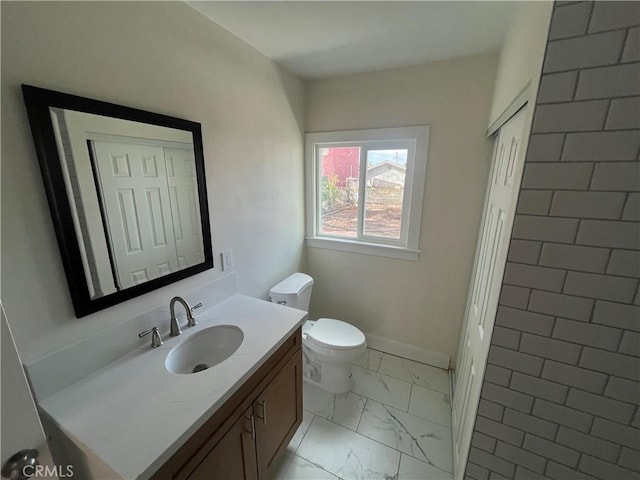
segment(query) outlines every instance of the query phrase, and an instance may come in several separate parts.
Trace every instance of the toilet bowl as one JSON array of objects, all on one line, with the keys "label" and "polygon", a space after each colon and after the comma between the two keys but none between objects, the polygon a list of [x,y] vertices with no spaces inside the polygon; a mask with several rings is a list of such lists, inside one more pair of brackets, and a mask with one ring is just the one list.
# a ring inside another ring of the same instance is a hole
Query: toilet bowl
[{"label": "toilet bowl", "polygon": [[[303,377],[306,382],[313,384],[326,391],[337,394],[345,393],[353,389],[353,383],[351,371],[351,362],[363,354],[366,348],[366,340],[364,334],[354,326],[340,320],[328,318],[321,318],[315,321],[307,320],[302,327],[303,346]],[[270,291],[271,302],[308,311],[313,283],[313,279],[308,275],[300,273],[294,273],[275,286]]]}]

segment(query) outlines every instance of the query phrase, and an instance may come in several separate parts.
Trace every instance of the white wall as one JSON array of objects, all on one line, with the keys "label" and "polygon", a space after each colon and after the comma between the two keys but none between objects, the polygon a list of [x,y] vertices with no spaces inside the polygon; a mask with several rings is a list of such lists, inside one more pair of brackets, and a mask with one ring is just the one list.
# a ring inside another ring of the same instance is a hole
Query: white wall
[{"label": "white wall", "polygon": [[[507,31],[501,52],[496,75],[495,90],[489,124],[493,123],[504,111],[521,91],[525,88],[528,82],[532,82],[529,98],[531,105],[535,101],[537,90],[537,85],[544,55],[553,2],[549,1],[527,1],[520,3],[519,8]],[[534,113],[531,108],[529,116]]]},{"label": "white wall", "polygon": [[28,363],[151,308],[168,302],[172,295],[189,291],[204,280],[221,276],[217,268],[82,319],[74,317],[20,89],[21,82],[202,122],[214,253],[231,247],[242,293],[266,297],[269,287],[291,272],[303,268],[303,178],[302,145],[304,97],[302,83],[250,47],[181,2],[2,2],[2,212],[2,299],[23,361]]},{"label": "white wall", "polygon": [[431,128],[420,244],[421,254],[417,262],[312,248],[307,248],[307,270],[315,279],[311,310],[312,319],[322,316],[339,318],[354,324],[366,333],[453,357],[456,351],[471,269],[491,153],[491,142],[484,137],[492,99],[497,55],[482,55],[366,74],[307,82],[307,132],[389,127],[429,124]]}]

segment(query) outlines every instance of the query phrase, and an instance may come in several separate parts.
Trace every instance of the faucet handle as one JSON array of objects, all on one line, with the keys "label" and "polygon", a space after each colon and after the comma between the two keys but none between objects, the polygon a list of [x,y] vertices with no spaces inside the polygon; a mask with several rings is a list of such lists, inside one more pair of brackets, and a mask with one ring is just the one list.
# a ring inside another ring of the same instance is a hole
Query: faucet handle
[{"label": "faucet handle", "polygon": [[160,334],[157,326],[155,326],[138,334],[138,337],[141,338],[151,333],[152,335],[152,342],[151,344],[152,348],[158,348],[163,344],[163,340]]},{"label": "faucet handle", "polygon": [[193,326],[197,325],[197,321],[195,320],[194,313],[195,310],[200,308],[204,305],[200,302],[193,307],[191,307],[188,316],[188,326],[192,327]]}]

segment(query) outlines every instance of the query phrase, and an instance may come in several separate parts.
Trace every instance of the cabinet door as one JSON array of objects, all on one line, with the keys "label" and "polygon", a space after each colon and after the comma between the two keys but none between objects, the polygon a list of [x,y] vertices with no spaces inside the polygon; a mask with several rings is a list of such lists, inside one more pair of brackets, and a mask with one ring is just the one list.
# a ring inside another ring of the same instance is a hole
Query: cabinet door
[{"label": "cabinet door", "polygon": [[257,480],[256,452],[254,439],[255,435],[253,409],[250,406],[189,476],[187,480]]},{"label": "cabinet door", "polygon": [[280,453],[284,451],[302,421],[302,361],[301,350],[298,350],[268,385],[254,403],[257,458],[259,476],[262,480],[269,478]]}]

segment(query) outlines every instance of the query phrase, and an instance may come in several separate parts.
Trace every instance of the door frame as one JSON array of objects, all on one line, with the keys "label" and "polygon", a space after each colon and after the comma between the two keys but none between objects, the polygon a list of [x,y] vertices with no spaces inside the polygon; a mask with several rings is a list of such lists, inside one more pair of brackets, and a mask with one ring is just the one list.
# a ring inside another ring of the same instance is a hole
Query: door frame
[{"label": "door frame", "polygon": [[2,394],[2,449],[0,461],[2,466],[9,457],[20,450],[34,448],[39,451],[38,462],[47,468],[49,473],[56,472],[46,478],[58,480],[57,471],[31,390],[28,383],[10,325],[0,299],[0,318],[2,334]]}]

